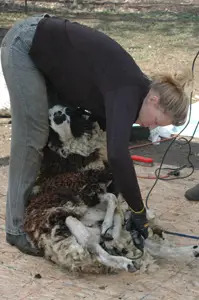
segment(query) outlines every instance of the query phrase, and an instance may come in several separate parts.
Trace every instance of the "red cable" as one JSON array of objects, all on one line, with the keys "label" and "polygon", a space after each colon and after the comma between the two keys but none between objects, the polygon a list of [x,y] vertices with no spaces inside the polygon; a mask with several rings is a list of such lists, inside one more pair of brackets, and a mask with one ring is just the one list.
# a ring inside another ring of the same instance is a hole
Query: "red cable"
[{"label": "red cable", "polygon": [[[151,142],[147,143],[139,145],[129,146],[128,149],[130,150],[131,149],[140,148],[145,146],[152,145],[156,144],[157,142]],[[162,142],[170,140],[175,138],[177,136],[172,136],[174,137],[166,138],[162,139],[159,141],[158,142]]]},{"label": "red cable", "polygon": [[[139,145],[130,146],[128,147],[129,151],[131,149],[139,148],[150,145],[153,145],[157,142],[150,142],[148,143],[147,143]],[[137,175],[137,178],[146,179],[155,179],[158,177],[150,175],[147,176]],[[160,139],[162,140],[158,141],[159,142],[163,142],[174,139],[177,136],[173,136],[169,138]],[[160,177],[158,178],[162,179],[167,178],[171,175],[168,174]]]}]

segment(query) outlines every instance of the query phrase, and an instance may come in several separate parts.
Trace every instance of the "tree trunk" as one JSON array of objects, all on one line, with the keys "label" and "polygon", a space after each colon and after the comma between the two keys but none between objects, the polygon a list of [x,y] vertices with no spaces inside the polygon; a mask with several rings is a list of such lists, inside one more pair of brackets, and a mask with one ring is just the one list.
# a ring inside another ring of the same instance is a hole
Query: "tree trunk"
[{"label": "tree trunk", "polygon": [[27,4],[28,0],[25,0],[25,3],[24,10],[27,15],[28,9],[28,2]]}]

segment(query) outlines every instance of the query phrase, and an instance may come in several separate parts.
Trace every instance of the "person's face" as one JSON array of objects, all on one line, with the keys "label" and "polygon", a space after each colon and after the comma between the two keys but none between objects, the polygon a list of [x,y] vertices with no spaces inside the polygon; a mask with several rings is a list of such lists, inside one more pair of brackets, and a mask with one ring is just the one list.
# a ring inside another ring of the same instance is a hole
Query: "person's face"
[{"label": "person's face", "polygon": [[154,128],[158,126],[166,126],[172,124],[172,118],[160,107],[159,102],[159,97],[156,92],[155,94],[151,89],[144,100],[141,108],[139,114],[138,118],[136,121],[136,123],[143,127],[147,127]]}]

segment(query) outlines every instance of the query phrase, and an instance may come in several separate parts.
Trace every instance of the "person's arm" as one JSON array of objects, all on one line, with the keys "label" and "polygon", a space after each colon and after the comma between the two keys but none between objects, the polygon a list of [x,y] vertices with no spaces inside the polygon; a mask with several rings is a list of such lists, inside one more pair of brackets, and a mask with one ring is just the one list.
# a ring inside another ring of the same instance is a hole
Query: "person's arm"
[{"label": "person's arm", "polygon": [[140,107],[139,98],[139,92],[138,88],[134,87],[124,87],[124,88],[106,93],[105,101],[106,117],[107,143],[108,160],[111,167],[116,184],[118,186],[119,190],[130,207],[135,211],[141,211],[144,207],[135,171],[128,149],[131,130],[132,125],[136,120],[137,115]]},{"label": "person's arm", "polygon": [[146,211],[143,203],[135,171],[128,149],[130,135],[132,123],[136,121],[137,115],[140,107],[139,98],[139,92],[138,88],[127,87],[107,93],[105,98],[106,114],[107,144],[108,156],[108,160],[111,167],[117,188],[124,198],[132,210],[126,229],[130,232],[135,246],[142,251],[144,246],[143,237],[145,240],[148,236],[148,221],[146,217]]}]

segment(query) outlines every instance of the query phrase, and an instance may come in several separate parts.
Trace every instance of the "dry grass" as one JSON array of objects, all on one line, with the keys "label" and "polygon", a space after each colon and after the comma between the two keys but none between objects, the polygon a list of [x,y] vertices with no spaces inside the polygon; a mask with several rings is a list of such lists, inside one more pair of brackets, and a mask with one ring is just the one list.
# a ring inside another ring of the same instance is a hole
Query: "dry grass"
[{"label": "dry grass", "polygon": [[[199,48],[199,6],[189,12],[186,8],[182,10],[182,5],[179,5],[179,12],[176,8],[171,11],[160,5],[161,3],[154,8],[146,7],[146,1],[141,1],[145,3],[144,9],[135,10],[128,8],[129,14],[123,9],[113,6],[112,9],[98,6],[92,9],[92,6],[72,8],[72,6],[63,8],[63,4],[48,3],[38,3],[37,6],[32,6],[30,14],[45,12],[55,13],[69,19],[77,21],[104,32],[119,42],[134,58],[146,74],[158,71],[175,71],[181,69],[187,68],[191,69],[192,62],[195,55]],[[17,20],[27,16],[21,12],[2,12],[0,15],[0,27],[9,27]],[[199,58],[195,68],[195,93],[199,95]],[[147,1],[148,5],[152,1]]]}]

